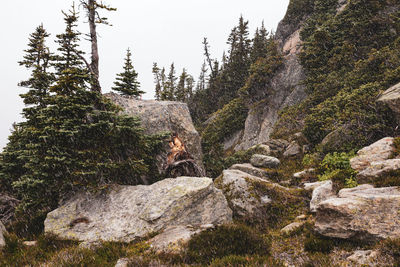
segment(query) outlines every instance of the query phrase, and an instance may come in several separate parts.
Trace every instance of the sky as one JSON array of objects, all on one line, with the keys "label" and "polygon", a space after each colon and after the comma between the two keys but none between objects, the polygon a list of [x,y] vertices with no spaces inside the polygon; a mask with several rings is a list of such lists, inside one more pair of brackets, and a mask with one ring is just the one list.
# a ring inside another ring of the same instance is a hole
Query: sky
[{"label": "sky", "polygon": [[[220,59],[223,51],[227,50],[226,40],[232,28],[238,24],[238,20],[241,15],[248,20],[251,36],[263,20],[266,28],[271,31],[275,31],[279,21],[283,18],[287,8],[289,0],[155,0],[134,1],[124,0],[109,0],[104,2],[117,8],[117,12],[107,12],[102,14],[110,19],[112,26],[99,26],[100,81],[104,92],[109,92],[115,79],[116,74],[122,71],[123,61],[128,47],[132,50],[134,67],[139,74],[138,78],[141,84],[141,89],[146,92],[143,99],[152,99],[154,95],[154,88],[152,70],[153,62],[157,62],[160,67],[169,67],[174,61],[178,76],[184,67],[196,79],[199,74],[202,63],[204,59],[202,41],[205,36],[209,39],[211,57]],[[69,10],[73,0],[14,0],[2,3],[3,14],[0,18],[1,31],[0,54],[0,151],[6,144],[13,122],[18,122],[22,120],[21,113],[24,106],[19,95],[27,90],[17,86],[18,82],[29,77],[29,72],[18,65],[24,54],[23,50],[27,48],[29,34],[33,32],[38,25],[43,24],[45,28],[51,35],[46,43],[54,53],[57,47],[54,41],[55,35],[64,32],[63,16],[60,10]],[[88,25],[85,21],[85,14],[81,9],[79,30],[83,33],[88,33]],[[87,41],[82,41],[82,49],[88,52],[89,45]]]}]

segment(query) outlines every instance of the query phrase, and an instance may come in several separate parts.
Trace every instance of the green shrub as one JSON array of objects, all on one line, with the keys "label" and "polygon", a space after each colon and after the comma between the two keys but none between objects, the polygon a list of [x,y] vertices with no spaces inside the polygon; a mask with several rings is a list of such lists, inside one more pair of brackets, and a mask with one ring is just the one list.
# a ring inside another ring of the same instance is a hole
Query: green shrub
[{"label": "green shrub", "polygon": [[350,163],[350,159],[355,156],[354,152],[350,153],[346,153],[342,152],[342,153],[335,152],[333,153],[327,154],[320,164],[319,169],[322,174],[318,176],[320,181],[331,180],[334,184],[334,188],[339,189],[345,187],[353,187],[357,186],[356,177],[356,173],[351,167]]},{"label": "green shrub", "polygon": [[204,231],[194,236],[189,242],[187,246],[187,252],[186,252],[189,262],[207,264],[218,258],[222,258],[229,255],[235,255],[239,256],[250,255],[259,255],[264,256],[269,254],[270,242],[254,230],[246,226],[240,225],[224,225]]}]

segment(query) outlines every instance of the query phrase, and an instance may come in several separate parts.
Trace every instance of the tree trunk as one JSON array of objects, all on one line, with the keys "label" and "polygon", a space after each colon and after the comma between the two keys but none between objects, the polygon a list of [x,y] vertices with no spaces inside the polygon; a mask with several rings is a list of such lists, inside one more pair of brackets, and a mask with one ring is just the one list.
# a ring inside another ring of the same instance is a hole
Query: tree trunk
[{"label": "tree trunk", "polygon": [[90,30],[91,50],[91,64],[92,80],[91,90],[96,91],[101,93],[101,88],[99,80],[99,61],[98,44],[97,40],[96,21],[96,4],[95,6],[96,1],[94,0],[88,0],[88,6],[87,4],[88,12],[88,18]]}]

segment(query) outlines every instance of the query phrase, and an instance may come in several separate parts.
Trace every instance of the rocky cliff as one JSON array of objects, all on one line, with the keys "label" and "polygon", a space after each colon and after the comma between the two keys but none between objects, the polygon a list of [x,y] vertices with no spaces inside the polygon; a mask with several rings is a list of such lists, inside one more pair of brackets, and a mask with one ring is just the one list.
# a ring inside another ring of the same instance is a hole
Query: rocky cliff
[{"label": "rocky cliff", "polygon": [[300,37],[300,33],[302,26],[302,22],[299,23],[295,21],[283,20],[279,23],[275,37],[281,51],[284,56],[284,64],[271,80],[268,87],[264,89],[273,93],[269,97],[253,105],[250,108],[245,124],[245,129],[239,133],[236,133],[231,139],[227,138],[226,143],[232,143],[232,139],[238,139],[238,135],[241,135],[240,141],[233,142],[235,150],[244,150],[249,148],[254,145],[268,141],[276,123],[279,117],[278,114],[283,108],[297,104],[306,98],[305,87],[300,83],[304,78],[304,74],[303,69],[298,59],[298,55],[301,50],[302,44]]}]

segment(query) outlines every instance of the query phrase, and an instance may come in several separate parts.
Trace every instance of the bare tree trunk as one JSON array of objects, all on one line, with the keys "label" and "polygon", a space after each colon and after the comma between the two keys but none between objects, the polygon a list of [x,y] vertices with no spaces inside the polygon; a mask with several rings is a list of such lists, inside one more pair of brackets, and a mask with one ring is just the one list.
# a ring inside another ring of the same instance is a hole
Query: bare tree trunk
[{"label": "bare tree trunk", "polygon": [[92,91],[96,91],[101,93],[101,88],[99,80],[99,59],[98,46],[96,26],[96,1],[94,0],[88,0],[88,6],[87,4],[88,14],[88,18],[90,30],[91,50],[91,65],[90,63],[91,68],[92,76],[93,74],[91,89]]}]

